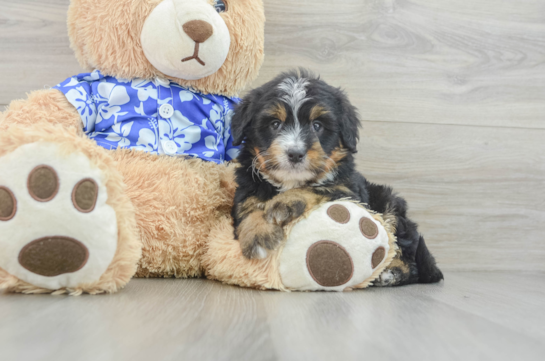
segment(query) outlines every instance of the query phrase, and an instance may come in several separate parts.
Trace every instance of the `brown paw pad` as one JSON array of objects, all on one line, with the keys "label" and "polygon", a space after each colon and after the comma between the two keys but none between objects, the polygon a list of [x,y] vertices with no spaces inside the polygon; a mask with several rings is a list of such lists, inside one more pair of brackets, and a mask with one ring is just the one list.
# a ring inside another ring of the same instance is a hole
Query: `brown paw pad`
[{"label": "brown paw pad", "polygon": [[5,187],[0,187],[0,221],[7,221],[11,219],[15,216],[17,209],[17,202],[15,197],[9,189]]},{"label": "brown paw pad", "polygon": [[36,200],[40,202],[47,202],[53,199],[59,191],[59,182],[57,174],[55,170],[49,166],[41,165],[32,170],[29,175],[27,185],[30,195]]},{"label": "brown paw pad", "polygon": [[376,249],[372,256],[372,265],[373,269],[374,269],[381,264],[384,259],[386,254],[386,250],[382,247],[378,247],[380,248]]},{"label": "brown paw pad", "polygon": [[307,252],[307,267],[310,274],[315,281],[320,285],[326,287],[334,287],[342,285],[348,282],[353,277],[354,267],[352,259],[347,251],[338,243],[330,241],[320,241],[312,245]]},{"label": "brown paw pad", "polygon": [[327,211],[328,216],[333,220],[338,223],[345,224],[349,222],[350,220],[350,213],[348,209],[344,206],[342,205],[336,204],[331,206],[330,206]]},{"label": "brown paw pad", "polygon": [[378,235],[379,231],[377,226],[374,221],[368,218],[364,217],[360,219],[360,230],[361,232],[366,238],[371,239],[375,239]]},{"label": "brown paw pad", "polygon": [[26,269],[36,274],[48,277],[52,277],[68,273],[72,273],[77,271],[84,267],[87,262],[89,255],[88,249],[80,242],[74,239],[66,237],[45,237],[31,242],[22,249],[19,254],[19,263]]},{"label": "brown paw pad", "polygon": [[77,183],[73,190],[72,195],[72,201],[74,205],[77,210],[83,213],[88,213],[94,210],[96,203],[98,195],[98,185],[94,180],[90,179],[85,179]]}]

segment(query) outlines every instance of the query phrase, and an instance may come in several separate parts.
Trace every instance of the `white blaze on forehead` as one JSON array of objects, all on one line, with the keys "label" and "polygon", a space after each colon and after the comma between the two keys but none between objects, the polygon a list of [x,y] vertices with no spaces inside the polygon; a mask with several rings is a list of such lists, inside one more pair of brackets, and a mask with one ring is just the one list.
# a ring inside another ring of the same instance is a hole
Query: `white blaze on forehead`
[{"label": "white blaze on forehead", "polygon": [[297,115],[300,108],[309,98],[307,98],[306,88],[309,84],[309,81],[305,78],[289,77],[279,84],[278,88],[285,93],[281,98],[281,100],[288,104],[292,109],[295,123],[298,124],[298,120]]},{"label": "white blaze on forehead", "polygon": [[297,123],[292,126],[283,130],[281,134],[277,140],[278,144],[286,151],[293,149],[300,150],[305,150],[305,143],[301,136],[301,129],[298,123]]},{"label": "white blaze on forehead", "polygon": [[294,117],[294,124],[285,130],[278,140],[284,150],[295,149],[301,150],[305,148],[305,144],[301,136],[301,129],[298,117],[298,112],[301,107],[309,98],[307,98],[306,88],[309,84],[309,81],[305,78],[288,77],[277,86],[284,94],[280,99],[291,107]]}]

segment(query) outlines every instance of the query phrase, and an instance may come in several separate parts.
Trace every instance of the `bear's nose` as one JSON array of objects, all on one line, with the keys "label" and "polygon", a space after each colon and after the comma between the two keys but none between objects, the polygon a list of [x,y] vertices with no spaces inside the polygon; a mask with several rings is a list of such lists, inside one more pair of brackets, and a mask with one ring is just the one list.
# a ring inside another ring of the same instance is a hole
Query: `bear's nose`
[{"label": "bear's nose", "polygon": [[197,43],[203,43],[212,36],[213,32],[213,28],[208,22],[201,20],[193,20],[184,24],[183,27],[184,32],[194,41]]}]

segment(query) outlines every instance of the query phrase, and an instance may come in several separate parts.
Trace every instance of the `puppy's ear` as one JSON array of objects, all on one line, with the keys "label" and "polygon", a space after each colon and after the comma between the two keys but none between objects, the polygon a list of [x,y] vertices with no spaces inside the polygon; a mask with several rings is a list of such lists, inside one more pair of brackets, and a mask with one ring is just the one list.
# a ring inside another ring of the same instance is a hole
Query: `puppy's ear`
[{"label": "puppy's ear", "polygon": [[236,146],[240,145],[246,136],[245,132],[248,127],[251,123],[253,116],[253,111],[252,113],[254,95],[255,94],[251,93],[244,98],[241,103],[236,106],[231,122],[231,129],[233,140],[233,145]]},{"label": "puppy's ear", "polygon": [[340,103],[342,108],[341,129],[341,139],[343,144],[347,149],[353,153],[357,153],[357,144],[359,140],[359,128],[361,128],[361,125],[358,112],[356,108],[350,103],[346,95],[341,90],[340,95]]}]

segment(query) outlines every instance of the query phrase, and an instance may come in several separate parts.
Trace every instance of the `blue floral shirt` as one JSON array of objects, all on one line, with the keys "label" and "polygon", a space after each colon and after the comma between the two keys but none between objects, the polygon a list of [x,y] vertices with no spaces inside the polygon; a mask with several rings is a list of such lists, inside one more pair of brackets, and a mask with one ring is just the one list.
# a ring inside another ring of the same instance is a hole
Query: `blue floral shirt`
[{"label": "blue floral shirt", "polygon": [[164,79],[157,78],[153,80],[134,79],[130,80],[106,76],[97,71],[81,74],[70,78],[53,88],[64,93],[67,99],[78,111],[82,119],[84,132],[99,145],[107,149],[128,148],[158,154],[165,154],[173,156],[187,155],[218,163],[231,160],[238,156],[238,148],[233,146],[230,129],[233,107],[241,99],[215,95],[207,95],[195,92]]}]

